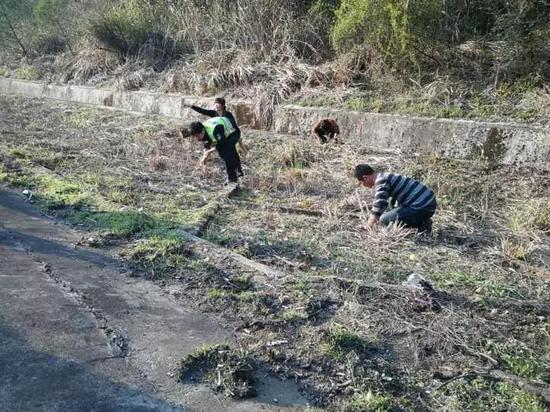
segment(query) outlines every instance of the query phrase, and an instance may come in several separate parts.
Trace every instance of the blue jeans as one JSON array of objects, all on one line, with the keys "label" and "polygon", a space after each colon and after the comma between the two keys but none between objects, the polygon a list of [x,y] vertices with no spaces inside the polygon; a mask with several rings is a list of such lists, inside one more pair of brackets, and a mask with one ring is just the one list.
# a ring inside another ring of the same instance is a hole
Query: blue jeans
[{"label": "blue jeans", "polygon": [[431,218],[435,212],[436,206],[436,202],[435,200],[423,209],[414,209],[410,207],[400,206],[382,214],[379,221],[382,225],[386,226],[391,223],[396,222],[410,228],[415,228],[420,231],[431,230]]}]

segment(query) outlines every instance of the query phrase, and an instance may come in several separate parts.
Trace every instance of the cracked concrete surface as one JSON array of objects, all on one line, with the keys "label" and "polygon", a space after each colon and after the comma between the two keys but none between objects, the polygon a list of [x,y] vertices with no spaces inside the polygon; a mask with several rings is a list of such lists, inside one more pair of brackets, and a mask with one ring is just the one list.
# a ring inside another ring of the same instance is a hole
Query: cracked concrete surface
[{"label": "cracked concrete surface", "polygon": [[33,410],[54,411],[96,411],[251,410],[279,410],[307,404],[294,386],[264,375],[258,399],[244,402],[234,402],[220,397],[205,387],[181,385],[168,375],[175,363],[198,346],[231,340],[231,331],[217,319],[183,306],[150,281],[123,276],[119,262],[100,249],[74,248],[81,234],[38,213],[17,194],[0,187],[0,382],[0,410],[21,411]]}]

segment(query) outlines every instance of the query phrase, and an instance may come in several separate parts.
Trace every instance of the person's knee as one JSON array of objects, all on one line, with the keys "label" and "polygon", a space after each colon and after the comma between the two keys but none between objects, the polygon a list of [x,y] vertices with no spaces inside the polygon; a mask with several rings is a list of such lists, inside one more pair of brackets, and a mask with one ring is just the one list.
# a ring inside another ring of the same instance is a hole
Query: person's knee
[{"label": "person's knee", "polygon": [[379,224],[384,225],[382,226],[387,226],[393,222],[395,221],[397,216],[394,216],[394,214],[388,213],[384,213],[379,219]]}]

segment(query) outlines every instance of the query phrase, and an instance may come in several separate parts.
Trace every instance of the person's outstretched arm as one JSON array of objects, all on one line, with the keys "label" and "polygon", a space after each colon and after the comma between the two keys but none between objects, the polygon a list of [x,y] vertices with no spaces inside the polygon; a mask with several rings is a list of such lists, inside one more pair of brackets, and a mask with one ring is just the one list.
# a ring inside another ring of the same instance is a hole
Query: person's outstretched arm
[{"label": "person's outstretched arm", "polygon": [[214,110],[210,110],[202,108],[197,106],[192,105],[188,107],[192,108],[191,109],[201,114],[211,117],[217,117],[218,115],[216,111]]},{"label": "person's outstretched arm", "polygon": [[210,117],[214,117],[218,116],[215,110],[210,110],[202,108],[201,107],[189,104],[184,101],[183,103],[183,107],[186,107],[191,109],[199,113]]}]

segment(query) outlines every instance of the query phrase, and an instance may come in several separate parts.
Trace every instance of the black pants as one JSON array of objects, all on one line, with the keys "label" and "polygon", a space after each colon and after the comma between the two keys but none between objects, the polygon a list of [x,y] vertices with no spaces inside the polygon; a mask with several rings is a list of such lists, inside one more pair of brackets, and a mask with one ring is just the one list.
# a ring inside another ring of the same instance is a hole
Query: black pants
[{"label": "black pants", "polygon": [[220,156],[225,162],[226,170],[229,182],[238,182],[238,176],[242,176],[241,161],[238,153],[236,149],[236,145],[240,137],[240,133],[233,133],[225,139],[217,143],[216,148]]},{"label": "black pants", "polygon": [[404,225],[405,227],[416,228],[419,232],[426,231],[430,232],[432,223],[431,218],[434,215],[437,205],[435,200],[422,209],[415,209],[403,206],[394,208],[390,211],[383,213],[380,219],[380,223],[385,226],[389,225],[391,223],[396,222]]}]

